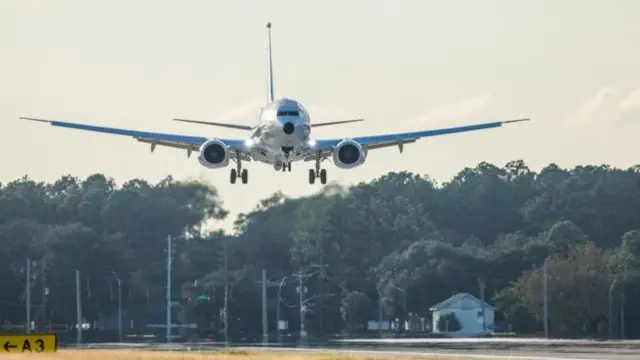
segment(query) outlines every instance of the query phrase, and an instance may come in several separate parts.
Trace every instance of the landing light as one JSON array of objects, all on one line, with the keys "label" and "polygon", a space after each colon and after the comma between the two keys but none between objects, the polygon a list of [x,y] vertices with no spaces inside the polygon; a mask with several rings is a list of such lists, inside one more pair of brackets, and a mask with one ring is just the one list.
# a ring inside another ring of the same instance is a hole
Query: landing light
[{"label": "landing light", "polygon": [[252,147],[254,145],[254,141],[252,139],[249,139],[245,140],[245,146],[250,147]]},{"label": "landing light", "polygon": [[310,147],[314,147],[316,145],[316,141],[312,139],[310,139],[309,141],[308,139],[308,144]]}]

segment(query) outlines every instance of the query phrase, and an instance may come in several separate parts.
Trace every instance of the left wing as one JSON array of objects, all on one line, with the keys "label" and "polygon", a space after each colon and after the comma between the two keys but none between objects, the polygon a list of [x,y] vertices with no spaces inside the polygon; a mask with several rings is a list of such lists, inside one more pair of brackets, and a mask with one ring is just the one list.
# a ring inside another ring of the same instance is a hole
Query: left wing
[{"label": "left wing", "polygon": [[201,124],[215,126],[230,128],[238,129],[241,130],[250,131],[254,129],[254,127],[245,125],[235,124],[225,123],[215,122],[211,122],[196,120],[183,119],[177,118],[172,119],[175,121],[179,121],[183,122]]},{"label": "left wing", "polygon": [[[48,123],[53,126],[66,128],[119,135],[130,136],[142,142],[151,144],[151,151],[154,151],[156,145],[185,149],[190,154],[193,150],[198,151],[201,144],[210,139],[209,138],[194,136],[149,132],[97,126],[52,120],[40,119],[36,118],[20,117],[20,119]],[[234,152],[238,151],[244,153],[247,149],[242,139],[219,139],[229,146],[230,156],[235,156]]]},{"label": "left wing", "polygon": [[[412,143],[421,138],[442,135],[494,128],[500,127],[505,124],[531,120],[528,118],[518,119],[494,122],[438,129],[401,133],[380,135],[356,137],[350,139],[359,143],[366,149],[370,150],[392,146],[399,146],[401,152],[404,144]],[[328,157],[332,149],[344,139],[339,139],[333,139],[317,140],[314,146],[310,149],[314,154],[306,158],[307,161],[315,160],[319,151],[321,157]]]}]

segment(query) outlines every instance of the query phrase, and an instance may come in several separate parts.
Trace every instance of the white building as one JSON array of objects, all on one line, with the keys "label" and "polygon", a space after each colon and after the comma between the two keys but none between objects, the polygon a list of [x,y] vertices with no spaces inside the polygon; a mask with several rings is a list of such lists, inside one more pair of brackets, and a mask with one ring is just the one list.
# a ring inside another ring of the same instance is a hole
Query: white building
[{"label": "white building", "polygon": [[432,312],[432,326],[433,332],[445,332],[444,328],[439,330],[437,325],[440,318],[449,314],[454,313],[461,326],[460,330],[456,331],[449,331],[450,334],[460,336],[469,336],[486,332],[494,332],[495,307],[485,302],[484,305],[484,320],[483,317],[483,302],[479,299],[468,293],[458,293],[430,308]]}]

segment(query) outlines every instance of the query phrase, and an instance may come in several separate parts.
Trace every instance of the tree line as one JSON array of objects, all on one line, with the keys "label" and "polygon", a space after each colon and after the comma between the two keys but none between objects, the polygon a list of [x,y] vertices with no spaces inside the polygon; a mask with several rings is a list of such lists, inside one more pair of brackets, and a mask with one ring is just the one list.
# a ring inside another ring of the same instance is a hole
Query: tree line
[{"label": "tree line", "polygon": [[[640,310],[628,305],[640,301],[640,283],[636,276],[640,267],[640,165],[625,170],[605,166],[579,166],[566,170],[552,163],[535,173],[520,159],[500,167],[485,162],[459,172],[453,179],[440,185],[428,177],[407,172],[389,173],[372,181],[348,187],[327,185],[311,197],[289,198],[278,192],[260,202],[252,211],[237,217],[233,232],[206,231],[208,225],[229,215],[216,188],[200,181],[177,181],[169,176],[156,184],[135,178],[119,186],[105,175],[95,174],[83,180],[69,175],[49,184],[25,177],[0,186],[0,307],[0,319],[6,323],[24,323],[25,270],[27,257],[37,262],[41,285],[47,287],[46,305],[32,310],[33,321],[75,324],[75,270],[82,274],[83,314],[89,323],[118,311],[114,295],[114,273],[122,280],[122,303],[128,314],[144,314],[165,303],[167,235],[174,236],[173,259],[174,299],[180,301],[180,321],[197,323],[199,331],[220,336],[226,292],[227,324],[230,337],[261,333],[261,272],[265,270],[269,279],[268,300],[269,331],[274,332],[277,313],[295,332],[300,326],[298,285],[305,287],[305,329],[315,335],[362,332],[368,320],[377,320],[380,300],[385,318],[406,318],[410,312],[429,317],[429,307],[460,291],[480,297],[479,281],[485,286],[485,298],[496,307],[499,328],[530,334],[543,330],[543,281],[546,271],[549,331],[552,336],[594,336],[635,337],[640,335]],[[38,291],[34,290],[33,301],[41,304]]]}]

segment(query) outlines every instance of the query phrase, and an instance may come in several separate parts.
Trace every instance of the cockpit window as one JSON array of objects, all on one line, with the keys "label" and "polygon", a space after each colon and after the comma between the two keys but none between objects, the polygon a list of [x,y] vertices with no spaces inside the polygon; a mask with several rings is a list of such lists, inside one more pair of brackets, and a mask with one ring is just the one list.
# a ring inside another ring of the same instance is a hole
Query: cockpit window
[{"label": "cockpit window", "polygon": [[297,111],[278,111],[277,114],[277,116],[299,116],[299,112]]}]

